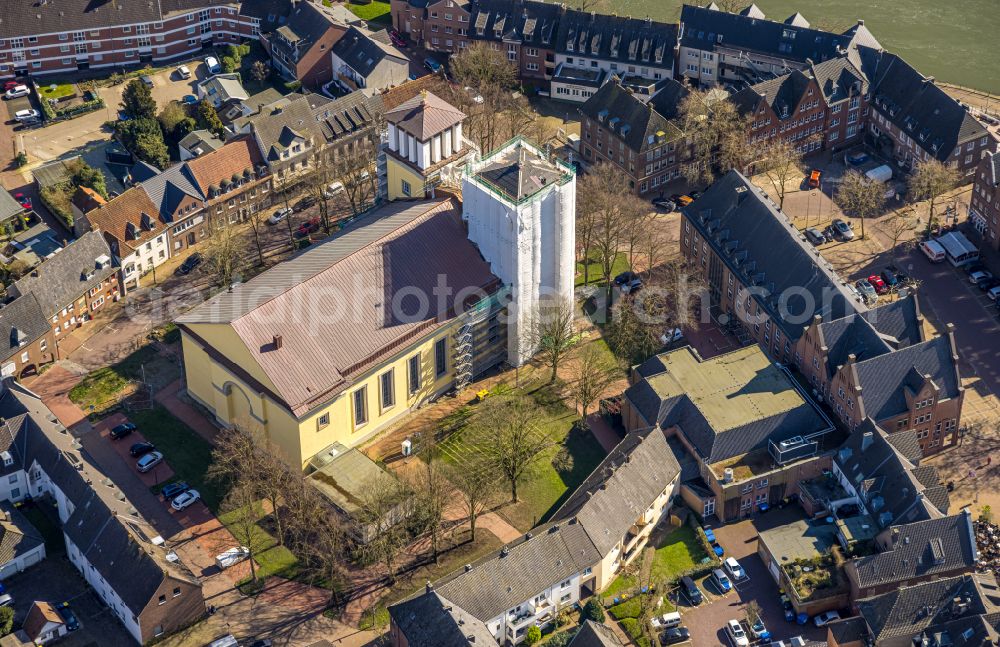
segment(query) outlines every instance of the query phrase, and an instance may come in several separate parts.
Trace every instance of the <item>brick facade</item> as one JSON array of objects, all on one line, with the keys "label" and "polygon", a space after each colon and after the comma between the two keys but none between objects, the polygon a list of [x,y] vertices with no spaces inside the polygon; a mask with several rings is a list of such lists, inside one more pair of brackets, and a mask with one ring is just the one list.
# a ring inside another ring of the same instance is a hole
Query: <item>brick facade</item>
[{"label": "brick facade", "polygon": [[1000,153],[993,152],[983,156],[975,173],[970,204],[970,218],[973,224],[983,237],[987,244],[995,250],[1000,249]]}]

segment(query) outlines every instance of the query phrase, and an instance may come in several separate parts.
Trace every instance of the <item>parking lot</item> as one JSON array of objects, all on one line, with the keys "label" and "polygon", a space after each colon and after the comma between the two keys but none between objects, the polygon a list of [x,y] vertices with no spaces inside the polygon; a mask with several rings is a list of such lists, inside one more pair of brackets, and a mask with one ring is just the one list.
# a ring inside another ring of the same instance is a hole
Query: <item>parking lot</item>
[{"label": "parking lot", "polygon": [[722,595],[710,575],[697,583],[705,594],[705,601],[699,607],[689,607],[682,599],[681,610],[683,623],[690,631],[692,644],[699,647],[720,645],[733,647],[724,627],[729,619],[745,620],[745,604],[753,599],[759,606],[765,625],[770,632],[772,641],[788,639],[800,635],[808,639],[825,640],[827,632],[810,624],[802,626],[786,622],[778,588],[756,551],[758,529],[764,530],[801,516],[802,512],[796,505],[784,510],[773,510],[756,518],[715,528],[714,532],[727,557],[735,557],[748,575],[746,580],[736,583],[730,592]]},{"label": "parking lot", "polygon": [[134,647],[135,641],[125,630],[115,615],[101,601],[68,560],[64,553],[50,555],[44,560],[22,573],[4,581],[7,591],[15,598],[15,627],[20,627],[34,601],[47,601],[57,606],[67,601],[80,623],[80,628],[68,634],[57,643],[62,647]]}]

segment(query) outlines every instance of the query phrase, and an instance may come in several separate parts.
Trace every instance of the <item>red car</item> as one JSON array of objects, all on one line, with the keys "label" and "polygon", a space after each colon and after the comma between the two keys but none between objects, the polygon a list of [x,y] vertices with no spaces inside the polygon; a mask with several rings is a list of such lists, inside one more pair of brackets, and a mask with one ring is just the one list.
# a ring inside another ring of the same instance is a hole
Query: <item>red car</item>
[{"label": "red car", "polygon": [[884,294],[888,292],[888,288],[886,284],[880,276],[872,274],[874,275],[869,276],[867,280],[874,287],[875,291],[879,294]]},{"label": "red car", "polygon": [[320,217],[315,217],[305,222],[301,223],[295,233],[295,237],[300,238],[304,238],[319,230],[321,222]]},{"label": "red car", "polygon": [[398,47],[404,47],[406,44],[406,42],[400,34],[395,30],[389,30],[389,37],[392,44]]},{"label": "red car", "polygon": [[26,210],[30,210],[32,207],[32,203],[30,198],[22,193],[14,194],[14,197],[22,207]]},{"label": "red car", "polygon": [[6,81],[3,86],[3,91],[5,92],[12,89],[21,83],[15,80]]}]

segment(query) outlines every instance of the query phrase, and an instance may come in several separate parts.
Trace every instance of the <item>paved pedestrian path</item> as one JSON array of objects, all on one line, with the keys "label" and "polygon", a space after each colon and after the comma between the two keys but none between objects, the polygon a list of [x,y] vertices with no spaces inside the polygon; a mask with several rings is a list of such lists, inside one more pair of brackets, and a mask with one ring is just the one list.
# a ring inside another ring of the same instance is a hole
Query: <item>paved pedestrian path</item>
[{"label": "paved pedestrian path", "polygon": [[196,408],[178,397],[183,390],[183,380],[179,379],[158,390],[154,395],[154,399],[174,415],[185,423],[210,443],[214,444],[219,428],[210,421]]}]

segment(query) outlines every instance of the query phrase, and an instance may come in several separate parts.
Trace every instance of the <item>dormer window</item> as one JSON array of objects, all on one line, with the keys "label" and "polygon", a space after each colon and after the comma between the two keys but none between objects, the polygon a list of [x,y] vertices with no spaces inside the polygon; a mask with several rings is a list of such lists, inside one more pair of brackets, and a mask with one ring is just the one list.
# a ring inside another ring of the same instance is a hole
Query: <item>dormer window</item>
[{"label": "dormer window", "polygon": [[125,232],[127,240],[134,240],[138,238],[138,233],[135,224],[131,222],[126,224]]}]

